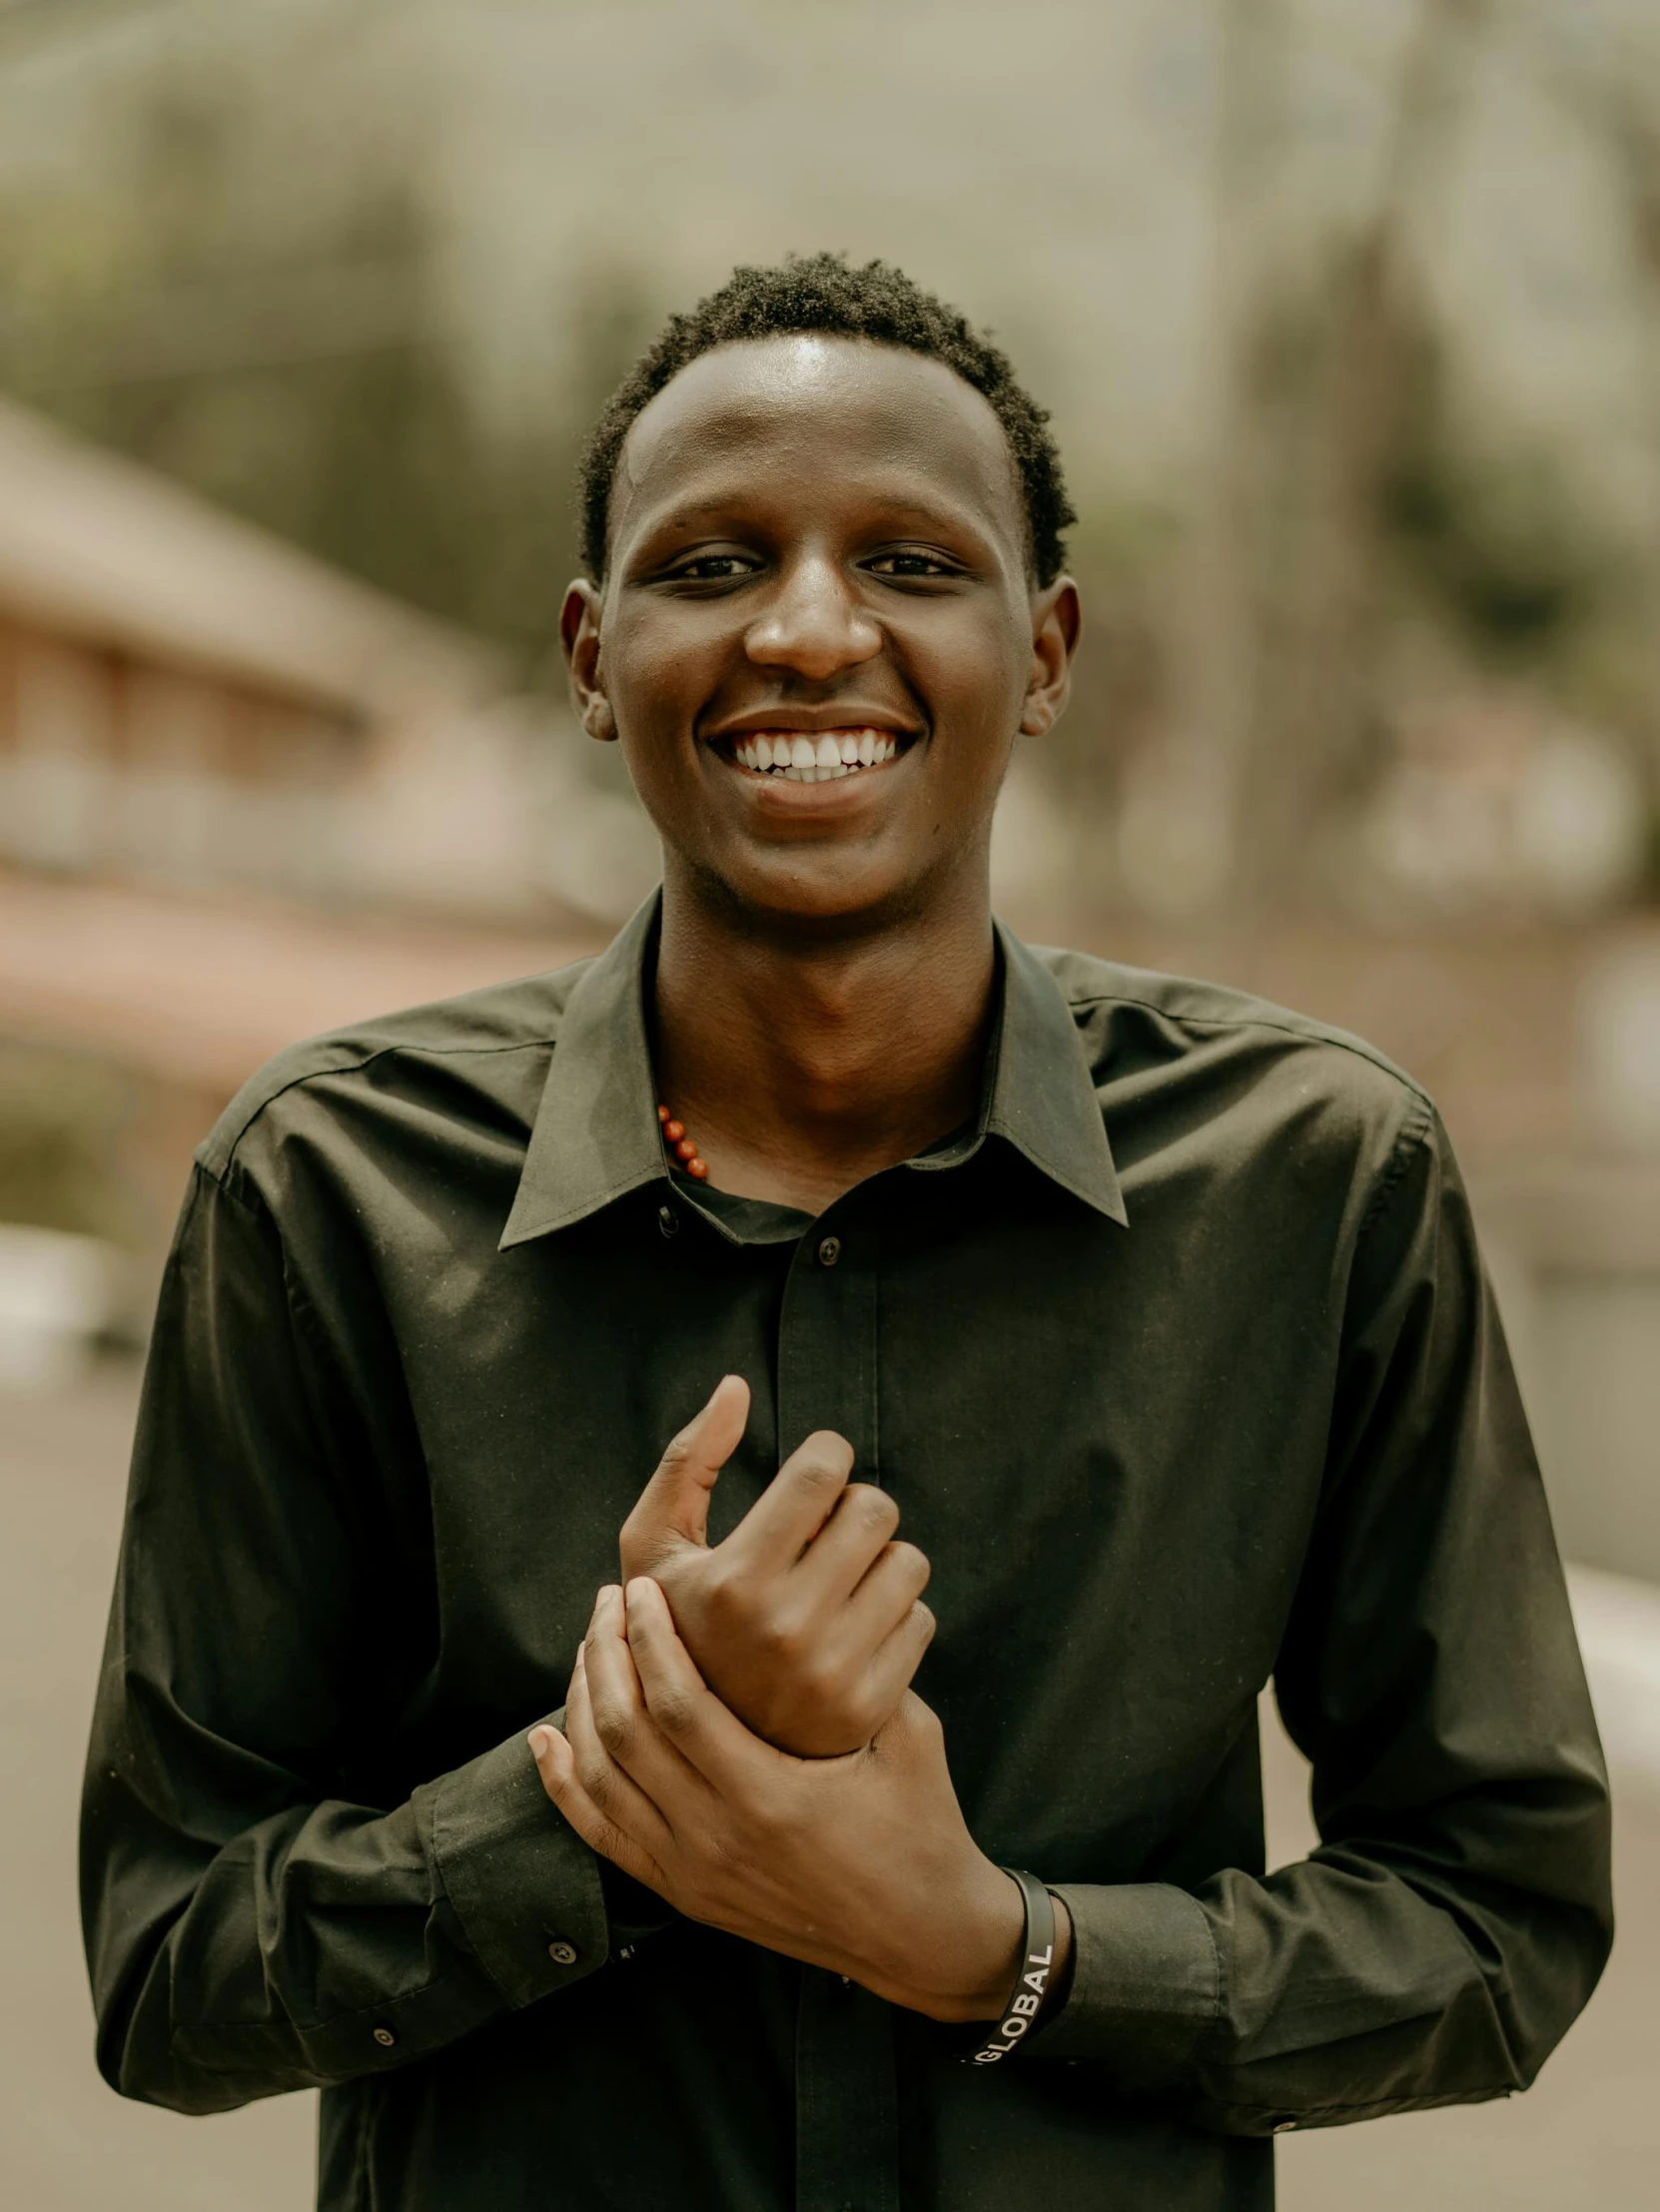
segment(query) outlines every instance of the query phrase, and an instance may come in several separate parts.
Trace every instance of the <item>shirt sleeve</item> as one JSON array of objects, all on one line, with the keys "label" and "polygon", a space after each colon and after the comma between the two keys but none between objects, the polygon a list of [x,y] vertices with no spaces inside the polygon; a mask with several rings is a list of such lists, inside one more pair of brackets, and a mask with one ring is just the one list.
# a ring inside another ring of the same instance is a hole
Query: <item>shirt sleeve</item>
[{"label": "shirt sleeve", "polygon": [[120,1564],[89,1756],[82,1827],[82,1897],[103,2074],[122,2093],[194,2113],[397,2066],[451,2042],[493,2016],[568,1988],[604,1962],[609,1931],[596,1860],[547,1800],[521,1732],[389,1803],[359,1802],[342,1783],[376,1770],[375,1730],[386,1699],[388,1588],[400,1574],[378,1537],[373,1488],[322,1363],[297,1322],[278,1230],[266,1210],[198,1170],[166,1273],[140,1417]]},{"label": "shirt sleeve", "polygon": [[1193,1892],[1164,1885],[1062,1887],[1077,1932],[1069,2002],[1027,2056],[1093,2065],[1111,2090],[1158,2097],[1214,2130],[1257,2134],[1506,2094],[1526,2087],[1593,1990],[1612,1937],[1606,1781],[1539,1474],[1462,1188],[1442,1129],[1427,1108],[1400,1138],[1355,1243],[1320,1506],[1275,1669],[1275,1694],[1290,1737],[1310,1760],[1319,1848],[1267,1877],[1224,1869]]}]

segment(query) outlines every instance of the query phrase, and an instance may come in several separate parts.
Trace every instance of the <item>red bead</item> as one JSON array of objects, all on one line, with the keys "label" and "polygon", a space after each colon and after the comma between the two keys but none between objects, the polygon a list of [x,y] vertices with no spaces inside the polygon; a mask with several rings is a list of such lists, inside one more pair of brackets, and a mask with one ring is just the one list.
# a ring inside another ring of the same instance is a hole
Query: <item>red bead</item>
[{"label": "red bead", "polygon": [[696,1145],[690,1137],[681,1137],[674,1145],[674,1149],[681,1160],[689,1162],[696,1157]]},{"label": "red bead", "polygon": [[670,1117],[670,1112],[666,1106],[659,1104],[656,1109],[660,1123],[667,1123]]},{"label": "red bead", "polygon": [[708,1170],[706,1163],[700,1158],[694,1156],[686,1162],[686,1171],[693,1177],[700,1180],[707,1178]]},{"label": "red bead", "polygon": [[678,1120],[670,1118],[664,1124],[664,1135],[671,1144],[678,1145],[686,1134],[684,1124]]}]

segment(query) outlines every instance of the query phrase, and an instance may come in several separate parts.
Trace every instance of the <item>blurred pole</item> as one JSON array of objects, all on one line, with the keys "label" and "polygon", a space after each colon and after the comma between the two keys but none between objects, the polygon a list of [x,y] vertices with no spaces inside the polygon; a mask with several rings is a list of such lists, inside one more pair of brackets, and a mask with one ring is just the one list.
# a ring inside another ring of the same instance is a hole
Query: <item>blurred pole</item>
[{"label": "blurred pole", "polygon": [[1447,182],[1465,88],[1491,0],[1422,0],[1393,98],[1375,215],[1348,255],[1319,337],[1321,362],[1307,418],[1287,427],[1266,342],[1292,291],[1275,220],[1289,34],[1283,0],[1220,0],[1215,203],[1205,405],[1211,426],[1178,612],[1177,726],[1145,789],[1126,810],[1126,869],[1134,887],[1169,912],[1268,904],[1305,881],[1310,828],[1355,757],[1376,714],[1381,633],[1379,505],[1416,396],[1414,353],[1421,333],[1412,251],[1430,230]]},{"label": "blurred pole", "polygon": [[1256,895],[1295,880],[1311,825],[1343,788],[1364,774],[1367,752],[1385,712],[1382,513],[1392,473],[1419,428],[1416,417],[1434,398],[1426,379],[1427,311],[1419,271],[1444,211],[1470,76],[1491,12],[1490,0],[1424,0],[1398,76],[1373,219],[1349,250],[1331,301],[1311,438],[1290,456],[1306,453],[1306,482],[1276,486],[1278,507],[1290,515],[1280,562],[1262,566],[1269,588],[1254,710],[1255,766],[1242,828],[1247,851],[1246,886]]},{"label": "blurred pole", "polygon": [[1252,376],[1258,307],[1271,282],[1273,171],[1282,134],[1287,27],[1283,0],[1219,0],[1212,238],[1200,407],[1209,429],[1201,457],[1197,504],[1179,583],[1172,730],[1129,799],[1124,827],[1126,876],[1142,902],[1174,915],[1224,906],[1239,886],[1241,794],[1248,769],[1261,623],[1254,597],[1252,560],[1261,468],[1261,425]]},{"label": "blurred pole", "polygon": [[1614,156],[1631,238],[1636,276],[1641,290],[1643,367],[1651,410],[1651,490],[1648,554],[1649,649],[1647,657],[1646,764],[1652,802],[1660,802],[1660,96],[1649,74],[1636,69],[1602,71],[1589,90],[1589,105]]}]

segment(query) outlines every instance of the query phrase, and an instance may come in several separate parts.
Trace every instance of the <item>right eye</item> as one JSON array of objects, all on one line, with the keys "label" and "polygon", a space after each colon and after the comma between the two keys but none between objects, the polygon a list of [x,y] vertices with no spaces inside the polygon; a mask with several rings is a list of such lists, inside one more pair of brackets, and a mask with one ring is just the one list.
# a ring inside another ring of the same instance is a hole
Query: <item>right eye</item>
[{"label": "right eye", "polygon": [[750,557],[735,553],[713,552],[698,555],[667,572],[667,581],[720,582],[734,580],[753,572],[760,565]]}]

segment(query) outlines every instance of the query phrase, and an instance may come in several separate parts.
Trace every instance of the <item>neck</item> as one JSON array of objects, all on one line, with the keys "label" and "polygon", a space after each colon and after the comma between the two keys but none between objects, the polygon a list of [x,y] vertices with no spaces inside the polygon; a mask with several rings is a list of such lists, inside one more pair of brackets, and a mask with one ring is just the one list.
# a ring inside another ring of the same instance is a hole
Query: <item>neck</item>
[{"label": "neck", "polygon": [[994,939],[986,884],[877,932],[832,939],[774,933],[739,914],[724,914],[672,880],[665,884],[656,977],[654,1054],[659,1096],[693,1135],[716,1187],[817,1213],[856,1183],[911,1156],[972,1116],[979,1099],[995,967]]}]

